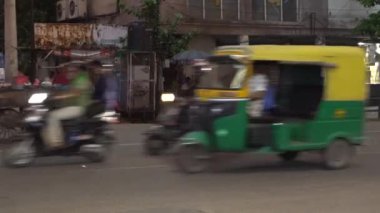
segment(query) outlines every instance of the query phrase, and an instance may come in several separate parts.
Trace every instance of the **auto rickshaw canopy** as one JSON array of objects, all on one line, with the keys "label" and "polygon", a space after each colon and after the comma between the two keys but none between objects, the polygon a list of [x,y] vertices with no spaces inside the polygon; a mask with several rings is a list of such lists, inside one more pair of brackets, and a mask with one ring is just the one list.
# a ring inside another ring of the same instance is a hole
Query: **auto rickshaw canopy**
[{"label": "auto rickshaw canopy", "polygon": [[273,61],[282,64],[292,63],[295,64],[306,64],[319,65],[323,67],[323,74],[325,78],[323,99],[333,101],[358,100],[364,100],[366,97],[366,92],[365,53],[361,48],[357,47],[333,46],[314,46],[270,45],[256,45],[252,46],[227,46],[216,49],[214,53],[215,56],[233,56],[247,66],[247,70],[245,85],[239,90],[231,91],[227,90],[201,89],[197,90],[197,95],[202,98],[210,98],[219,96],[221,98],[243,98],[249,95],[247,80],[254,73],[253,62],[262,61]]}]

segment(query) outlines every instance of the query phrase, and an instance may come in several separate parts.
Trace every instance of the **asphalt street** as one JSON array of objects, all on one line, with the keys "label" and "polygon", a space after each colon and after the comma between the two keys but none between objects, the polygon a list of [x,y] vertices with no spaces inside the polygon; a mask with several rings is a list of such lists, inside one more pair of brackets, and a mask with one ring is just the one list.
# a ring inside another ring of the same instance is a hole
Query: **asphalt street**
[{"label": "asphalt street", "polygon": [[134,213],[249,213],[253,212],[266,213],[299,213],[303,212],[314,213],[336,212],[349,213],[380,213],[380,122],[368,122],[366,129],[366,142],[358,151],[355,161],[350,168],[338,171],[329,171],[322,169],[319,154],[303,154],[298,161],[290,163],[283,163],[274,156],[245,154],[241,155],[222,155],[219,162],[209,173],[194,175],[184,175],[175,170],[170,158],[154,157],[145,156],[142,151],[141,143],[143,139],[142,133],[150,125],[142,124],[122,124],[114,126],[118,140],[108,161],[100,164],[91,164],[79,157],[67,158],[54,158],[40,159],[32,167],[20,169],[0,168],[0,213]]}]

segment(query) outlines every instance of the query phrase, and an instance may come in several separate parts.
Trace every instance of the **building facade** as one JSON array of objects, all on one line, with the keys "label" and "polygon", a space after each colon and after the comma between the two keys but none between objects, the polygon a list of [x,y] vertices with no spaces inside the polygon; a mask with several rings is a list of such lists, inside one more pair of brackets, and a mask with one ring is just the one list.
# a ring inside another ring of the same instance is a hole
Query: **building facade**
[{"label": "building facade", "polygon": [[329,10],[329,14],[328,18],[329,22],[329,28],[333,28],[352,29],[359,24],[360,20],[367,17],[372,13],[376,12],[380,10],[380,6],[376,6],[372,8],[366,8],[361,5],[357,0],[331,0],[328,2]]},{"label": "building facade", "polygon": [[[161,0],[160,16],[163,21],[173,18],[175,14],[182,14],[184,20],[179,27],[179,32],[193,32],[197,35],[191,43],[189,48],[208,51],[219,45],[234,45],[242,43],[259,44],[322,44],[351,45],[358,41],[352,30],[360,20],[380,8],[376,7],[369,9],[363,7],[355,0],[238,0]],[[137,6],[141,0],[92,0],[88,2],[88,15],[91,20],[99,23],[127,25],[136,19],[119,11],[118,4],[123,4],[129,7]]]}]

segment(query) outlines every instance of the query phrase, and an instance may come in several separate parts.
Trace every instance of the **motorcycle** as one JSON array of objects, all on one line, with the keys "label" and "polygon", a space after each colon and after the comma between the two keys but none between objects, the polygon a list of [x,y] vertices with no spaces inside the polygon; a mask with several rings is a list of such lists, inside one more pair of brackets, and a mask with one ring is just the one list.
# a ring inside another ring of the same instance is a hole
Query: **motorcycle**
[{"label": "motorcycle", "polygon": [[174,94],[164,94],[161,96],[161,100],[164,104],[164,107],[157,119],[157,123],[150,128],[146,133],[145,131],[146,138],[144,142],[144,152],[148,155],[154,156],[159,155],[168,150],[176,143],[177,139],[183,135],[187,130],[188,118],[188,114],[187,112],[189,104],[189,100],[187,99],[178,98],[175,100]]},{"label": "motorcycle", "polygon": [[163,93],[161,96],[161,100],[163,107],[158,117],[156,125],[152,126],[145,134],[146,138],[144,142],[144,150],[147,155],[159,155],[166,151],[171,149],[177,142],[180,137],[193,128],[191,120],[194,117],[189,113],[190,107],[194,101],[195,96],[194,91],[201,77],[205,71],[201,69],[205,62],[202,60],[194,62],[194,72],[195,80],[191,87],[181,94],[182,97],[178,97],[173,93]]},{"label": "motorcycle", "polygon": [[84,157],[93,162],[101,162],[105,160],[114,140],[113,133],[109,128],[107,122],[104,118],[105,109],[104,105],[96,102],[88,106],[85,113],[82,117],[75,119],[62,121],[65,137],[66,144],[63,148],[55,150],[49,150],[46,146],[46,144],[42,137],[42,132],[46,124],[46,119],[48,112],[52,109],[46,103],[50,93],[34,93],[29,99],[30,106],[26,111],[26,115],[24,119],[24,133],[19,136],[14,144],[3,151],[2,160],[5,166],[12,167],[25,167],[31,165],[36,158],[51,156],[72,156],[79,155]]}]

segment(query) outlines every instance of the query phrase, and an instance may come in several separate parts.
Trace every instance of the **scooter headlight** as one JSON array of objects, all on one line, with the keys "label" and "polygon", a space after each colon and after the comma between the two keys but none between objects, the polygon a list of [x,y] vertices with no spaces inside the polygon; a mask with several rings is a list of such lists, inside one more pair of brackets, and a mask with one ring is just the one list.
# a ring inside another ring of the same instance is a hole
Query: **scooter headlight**
[{"label": "scooter headlight", "polygon": [[34,94],[29,98],[28,103],[31,104],[40,104],[44,102],[47,98],[48,97],[48,93],[38,93]]},{"label": "scooter headlight", "polygon": [[164,102],[174,102],[175,100],[175,95],[172,93],[163,93],[161,96],[161,101]]},{"label": "scooter headlight", "polygon": [[31,123],[38,122],[42,120],[42,116],[40,115],[32,115],[27,117],[23,120],[27,123]]}]

